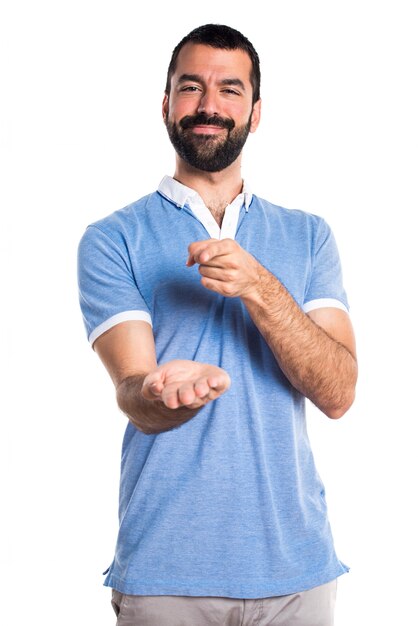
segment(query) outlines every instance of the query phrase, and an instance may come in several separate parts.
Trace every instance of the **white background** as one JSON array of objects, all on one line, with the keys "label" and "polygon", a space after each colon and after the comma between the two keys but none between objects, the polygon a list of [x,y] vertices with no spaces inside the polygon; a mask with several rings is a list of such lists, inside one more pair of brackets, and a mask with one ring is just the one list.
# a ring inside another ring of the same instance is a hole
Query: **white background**
[{"label": "white background", "polygon": [[160,4],[127,0],[41,1],[7,3],[1,11],[2,107],[2,244],[3,344],[8,346],[2,421],[9,435],[2,438],[1,462],[4,485],[1,520],[4,525],[2,612],[8,626],[39,622],[45,625],[115,624],[101,573],[112,560],[117,528],[117,498],[120,444],[126,420],[116,408],[111,381],[86,340],[77,301],[76,247],[87,224],[154,190],[164,174],[173,172],[174,157],[159,113],[169,56],[176,43],[195,26],[212,21],[231,25],[250,37],[262,60],[263,122],[245,147],[244,174],[257,194],[285,207],[304,209],[324,216],[331,224],[339,245],[358,343],[360,374],[356,404],[341,421],[332,422],[310,406],[309,427],[317,464],[325,484],[338,555],[352,570],[340,579],[336,626],[361,626],[416,623],[416,422],[417,418],[416,237],[413,219],[417,208],[417,24],[410,1],[286,1],[246,3],[241,0]]}]

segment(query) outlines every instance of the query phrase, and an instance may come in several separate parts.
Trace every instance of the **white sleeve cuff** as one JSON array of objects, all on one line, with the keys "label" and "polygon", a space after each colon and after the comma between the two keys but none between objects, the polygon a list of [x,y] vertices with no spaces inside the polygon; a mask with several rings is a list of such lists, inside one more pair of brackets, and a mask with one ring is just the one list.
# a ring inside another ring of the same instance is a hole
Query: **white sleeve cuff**
[{"label": "white sleeve cuff", "polygon": [[114,326],[122,322],[127,321],[132,321],[136,320],[140,321],[144,321],[148,323],[152,326],[152,322],[149,313],[144,311],[134,310],[119,313],[111,317],[102,323],[93,330],[89,336],[89,341],[92,346],[94,341],[101,335],[108,330]]},{"label": "white sleeve cuff", "polygon": [[347,307],[340,301],[336,299],[330,298],[323,298],[319,299],[311,300],[303,305],[302,310],[306,313],[316,309],[323,308],[337,308],[342,310],[348,313]]}]

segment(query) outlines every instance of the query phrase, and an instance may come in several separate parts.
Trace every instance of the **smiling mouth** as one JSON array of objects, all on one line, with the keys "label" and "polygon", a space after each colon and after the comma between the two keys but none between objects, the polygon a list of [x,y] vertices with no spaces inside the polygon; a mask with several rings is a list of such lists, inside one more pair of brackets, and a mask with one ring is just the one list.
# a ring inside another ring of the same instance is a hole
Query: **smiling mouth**
[{"label": "smiling mouth", "polygon": [[210,116],[202,113],[192,116],[186,116],[180,120],[179,125],[183,130],[191,130],[193,134],[215,135],[220,134],[222,130],[230,131],[234,128],[235,124],[233,120],[228,118],[222,118],[216,115]]},{"label": "smiling mouth", "polygon": [[197,125],[192,127],[192,131],[197,134],[202,134],[207,135],[218,134],[225,130],[225,128],[223,127],[218,126],[202,125]]}]

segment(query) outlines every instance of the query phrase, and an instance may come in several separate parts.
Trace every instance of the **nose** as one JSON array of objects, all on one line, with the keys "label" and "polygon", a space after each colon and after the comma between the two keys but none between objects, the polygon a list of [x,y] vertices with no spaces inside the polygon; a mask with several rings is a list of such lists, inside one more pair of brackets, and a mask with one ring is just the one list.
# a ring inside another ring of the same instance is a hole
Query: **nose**
[{"label": "nose", "polygon": [[219,109],[216,92],[215,90],[207,89],[202,93],[199,103],[198,108],[198,114],[203,112],[209,115],[215,115],[219,114]]}]

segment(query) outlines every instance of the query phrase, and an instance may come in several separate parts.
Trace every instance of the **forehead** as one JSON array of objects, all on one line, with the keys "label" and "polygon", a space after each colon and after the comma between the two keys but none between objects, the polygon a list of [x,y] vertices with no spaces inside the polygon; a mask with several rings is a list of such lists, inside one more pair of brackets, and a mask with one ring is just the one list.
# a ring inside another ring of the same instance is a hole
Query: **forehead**
[{"label": "forehead", "polygon": [[248,54],[244,51],[240,49],[232,50],[227,50],[213,47],[201,44],[195,44],[189,42],[181,49],[176,62],[176,69],[173,75],[174,80],[184,74],[198,74],[204,78],[209,77],[214,75],[218,78],[239,78],[244,82],[250,83],[250,76],[252,68],[252,63]]}]

